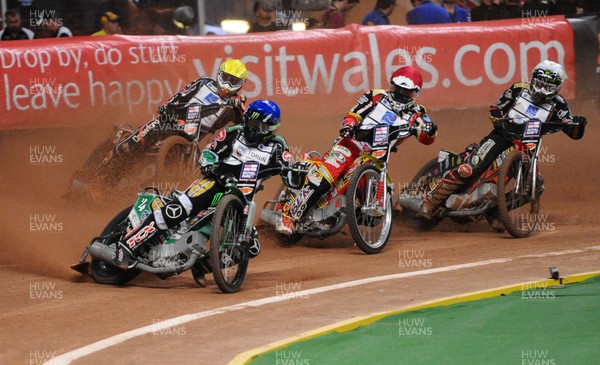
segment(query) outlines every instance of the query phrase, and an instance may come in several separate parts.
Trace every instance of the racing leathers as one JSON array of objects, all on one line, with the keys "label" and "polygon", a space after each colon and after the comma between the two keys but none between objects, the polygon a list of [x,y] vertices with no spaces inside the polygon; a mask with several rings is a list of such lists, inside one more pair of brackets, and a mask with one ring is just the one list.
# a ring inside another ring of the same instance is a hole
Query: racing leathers
[{"label": "racing leathers", "polygon": [[[573,139],[579,139],[583,137],[586,121],[584,117],[572,115],[567,103],[563,97],[557,94],[547,101],[535,101],[532,95],[530,83],[520,82],[512,85],[503,94],[489,109],[490,118],[493,124],[493,130],[483,138],[464,163],[447,172],[441,181],[428,194],[421,205],[418,215],[427,219],[431,219],[449,196],[463,188],[483,173],[501,153],[510,147],[515,139],[519,139],[523,129],[523,125],[527,120],[535,118],[545,122],[564,122],[565,126],[550,126],[542,130],[544,134],[551,134],[562,130],[566,134]],[[576,122],[576,126],[565,124],[570,122]]]},{"label": "racing leathers", "polygon": [[[141,127],[130,136],[118,144],[115,148],[117,155],[130,152],[138,152],[144,144],[151,144],[170,135],[177,134],[192,140],[199,128],[202,134],[220,129],[228,122],[232,120],[237,124],[242,123],[241,115],[244,109],[245,97],[241,95],[221,97],[218,83],[213,79],[206,77],[201,77],[187,85],[157,109],[158,117]],[[233,109],[226,109],[219,106],[231,105]],[[232,110],[236,108],[239,113]]]},{"label": "racing leathers", "polygon": [[[423,106],[416,104],[402,110],[395,110],[390,98],[388,90],[376,89],[364,93],[343,119],[340,135],[334,142],[329,151],[319,160],[311,164],[302,187],[294,198],[285,204],[282,211],[282,222],[278,227],[278,231],[285,234],[290,234],[294,232],[294,224],[332,187],[333,183],[345,174],[352,166],[355,160],[359,157],[361,152],[371,153],[373,147],[390,144],[396,146],[403,142],[412,135],[416,136],[419,141],[424,144],[430,144],[434,142],[436,136],[437,126],[431,122]],[[386,156],[374,156],[381,159]]]},{"label": "racing leathers", "polygon": [[200,167],[205,177],[195,181],[182,193],[171,199],[164,199],[158,196],[152,203],[152,214],[125,235],[119,245],[115,259],[115,264],[123,268],[127,267],[130,255],[137,255],[146,242],[162,234],[185,219],[211,207],[216,205],[226,189],[224,185],[226,177],[236,178],[241,191],[245,193],[255,193],[243,189],[244,184],[252,186],[259,180],[263,180],[281,173],[282,167],[287,167],[291,158],[287,144],[283,137],[276,135],[271,136],[264,142],[257,145],[248,144],[244,137],[243,126],[239,125],[222,129],[217,136],[202,152],[200,163]]}]

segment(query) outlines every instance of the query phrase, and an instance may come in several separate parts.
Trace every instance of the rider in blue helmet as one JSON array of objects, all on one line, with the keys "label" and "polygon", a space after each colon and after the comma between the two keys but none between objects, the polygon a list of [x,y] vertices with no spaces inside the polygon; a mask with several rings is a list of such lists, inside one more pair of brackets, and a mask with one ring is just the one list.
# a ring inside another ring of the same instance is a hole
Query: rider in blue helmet
[{"label": "rider in blue helmet", "polygon": [[[146,243],[185,219],[210,207],[216,194],[225,192],[224,176],[232,177],[241,180],[264,180],[280,173],[282,166],[288,166],[292,158],[284,138],[273,133],[280,126],[280,108],[271,100],[259,100],[250,104],[243,115],[243,124],[222,129],[214,140],[203,149],[199,164],[204,177],[193,182],[191,186],[182,193],[170,200],[152,203],[153,213],[127,234],[119,244],[114,262],[118,267],[127,268],[130,257],[147,248]],[[253,243],[249,250],[252,258],[261,251],[255,229]]]},{"label": "rider in blue helmet", "polygon": [[244,137],[249,144],[259,144],[267,140],[272,136],[274,131],[278,129],[280,125],[280,109],[275,102],[268,100],[259,100],[250,104],[244,113]]}]

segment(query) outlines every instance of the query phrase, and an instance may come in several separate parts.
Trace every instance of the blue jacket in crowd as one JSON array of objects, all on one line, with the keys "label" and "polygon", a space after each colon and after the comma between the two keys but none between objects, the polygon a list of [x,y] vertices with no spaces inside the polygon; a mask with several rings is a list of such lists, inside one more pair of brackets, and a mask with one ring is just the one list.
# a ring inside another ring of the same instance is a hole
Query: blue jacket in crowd
[{"label": "blue jacket in crowd", "polygon": [[363,25],[389,25],[390,23],[388,17],[379,9],[377,8],[372,11],[368,13],[365,17],[362,22]]},{"label": "blue jacket in crowd", "polygon": [[416,7],[407,13],[407,18],[408,24],[412,25],[421,24],[427,24],[450,23],[450,17],[447,11],[442,7],[431,2],[431,0],[422,0],[420,4]]},{"label": "blue jacket in crowd", "polygon": [[[470,14],[469,10],[466,9],[457,5],[456,4],[454,8],[455,10],[453,14],[449,14],[450,18],[450,21],[454,23],[463,22],[469,22],[470,20]],[[446,9],[442,6],[444,5],[440,6],[445,10]]]}]

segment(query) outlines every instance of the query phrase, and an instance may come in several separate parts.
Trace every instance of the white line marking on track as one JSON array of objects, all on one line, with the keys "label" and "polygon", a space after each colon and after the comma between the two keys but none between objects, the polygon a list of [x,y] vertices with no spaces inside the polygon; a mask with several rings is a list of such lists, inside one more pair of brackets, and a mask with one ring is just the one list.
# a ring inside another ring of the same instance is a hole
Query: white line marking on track
[{"label": "white line marking on track", "polygon": [[67,365],[74,361],[94,353],[119,344],[133,338],[153,333],[193,321],[204,318],[230,312],[237,311],[252,307],[257,307],[289,300],[301,296],[306,296],[378,282],[437,273],[509,262],[521,259],[547,257],[579,253],[591,250],[600,250],[600,246],[595,246],[582,249],[576,249],[518,256],[511,258],[504,258],[481,261],[423,270],[374,277],[294,292],[294,296],[281,296],[269,297],[206,311],[183,315],[157,323],[122,333],[79,348],[55,357],[44,364],[49,365]]}]

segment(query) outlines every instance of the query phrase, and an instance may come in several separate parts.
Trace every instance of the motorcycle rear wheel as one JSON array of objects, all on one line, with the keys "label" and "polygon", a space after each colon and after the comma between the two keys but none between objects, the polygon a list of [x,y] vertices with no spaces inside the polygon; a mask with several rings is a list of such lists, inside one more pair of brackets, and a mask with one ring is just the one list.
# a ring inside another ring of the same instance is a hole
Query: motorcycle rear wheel
[{"label": "motorcycle rear wheel", "polygon": [[498,191],[498,207],[499,219],[510,234],[516,238],[522,238],[527,237],[534,233],[537,228],[539,222],[540,196],[536,194],[534,199],[531,198],[531,191],[533,187],[533,177],[530,170],[531,160],[526,154],[521,151],[512,151],[503,162],[499,172]]},{"label": "motorcycle rear wheel", "polygon": [[[110,262],[106,262],[92,257],[91,262],[91,270],[93,279],[98,283],[112,285],[122,285],[132,280],[140,273],[140,269],[133,269],[123,270],[115,266]],[[119,213],[111,220],[101,233],[101,236],[108,235],[114,231],[120,223],[124,221],[127,217],[132,208],[132,205]],[[122,235],[121,235],[105,240],[104,244],[106,245],[117,244]]]},{"label": "motorcycle rear wheel", "polygon": [[190,181],[201,175],[196,167],[196,161],[192,161],[193,158],[191,148],[193,147],[188,140],[180,136],[175,135],[167,138],[161,143],[157,158],[157,179],[166,186],[170,182],[179,189],[183,188],[178,186],[181,183],[186,184]]},{"label": "motorcycle rear wheel", "polygon": [[249,254],[247,245],[239,240],[244,230],[244,205],[240,199],[234,195],[225,195],[219,202],[217,206],[213,217],[210,240],[210,262],[216,284],[223,293],[233,293],[239,291],[244,281],[248,265]]},{"label": "motorcycle rear wheel", "polygon": [[374,201],[380,176],[380,171],[374,166],[369,164],[365,164],[358,167],[352,174],[346,194],[347,199],[348,223],[352,237],[359,248],[367,254],[375,254],[382,251],[390,238],[392,225],[392,212],[391,195],[386,201],[383,215],[379,216],[367,211],[365,204],[370,205]]}]

